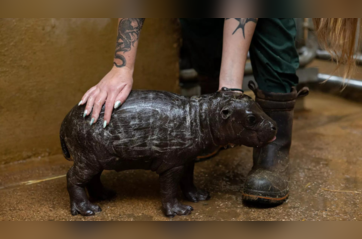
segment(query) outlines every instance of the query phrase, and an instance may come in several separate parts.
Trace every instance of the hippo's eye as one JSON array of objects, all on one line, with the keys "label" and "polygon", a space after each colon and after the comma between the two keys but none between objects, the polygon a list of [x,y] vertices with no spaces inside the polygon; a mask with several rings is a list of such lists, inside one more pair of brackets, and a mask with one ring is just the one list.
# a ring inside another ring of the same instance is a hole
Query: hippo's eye
[{"label": "hippo's eye", "polygon": [[252,125],[256,123],[256,117],[253,115],[248,115],[247,119],[248,117],[248,122]]}]

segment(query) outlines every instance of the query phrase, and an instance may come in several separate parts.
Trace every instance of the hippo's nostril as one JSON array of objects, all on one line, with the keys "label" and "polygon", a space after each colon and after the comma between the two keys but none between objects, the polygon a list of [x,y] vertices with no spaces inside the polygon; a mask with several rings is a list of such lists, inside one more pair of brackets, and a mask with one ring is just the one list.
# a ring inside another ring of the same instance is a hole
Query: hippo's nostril
[{"label": "hippo's nostril", "polygon": [[270,128],[274,131],[278,130],[275,128],[277,127],[275,127]]}]

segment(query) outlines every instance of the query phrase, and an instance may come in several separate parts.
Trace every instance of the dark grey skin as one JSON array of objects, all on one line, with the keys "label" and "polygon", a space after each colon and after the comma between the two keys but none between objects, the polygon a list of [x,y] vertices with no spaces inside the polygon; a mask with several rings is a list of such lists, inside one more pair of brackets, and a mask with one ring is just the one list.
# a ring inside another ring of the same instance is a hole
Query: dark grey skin
[{"label": "dark grey skin", "polygon": [[[155,171],[159,176],[162,201],[162,207],[166,216],[187,215],[193,210],[191,206],[181,204],[176,197],[179,185],[187,200],[194,202],[210,199],[208,191],[196,188],[193,182],[193,176],[194,166],[197,156],[204,155],[214,152],[222,146],[233,145],[244,145],[252,147],[259,147],[274,139],[276,134],[276,125],[250,97],[238,92],[226,90],[211,94],[188,98],[171,93],[158,91],[134,90],[130,94],[125,103],[119,108],[114,110],[110,123],[104,130],[100,121],[90,127],[88,118],[83,119],[84,106],[75,106],[65,118],[62,124],[60,134],[62,148],[65,156],[69,160],[73,160],[74,164],[68,172],[67,177],[67,186],[70,197],[71,211],[72,215],[81,214],[87,216],[101,211],[100,207],[90,202],[86,193],[87,188],[89,196],[95,199],[107,199],[113,196],[113,192],[103,187],[99,177],[103,170],[112,170],[121,171],[131,169],[143,169]],[[104,115],[104,106],[99,117]]]}]

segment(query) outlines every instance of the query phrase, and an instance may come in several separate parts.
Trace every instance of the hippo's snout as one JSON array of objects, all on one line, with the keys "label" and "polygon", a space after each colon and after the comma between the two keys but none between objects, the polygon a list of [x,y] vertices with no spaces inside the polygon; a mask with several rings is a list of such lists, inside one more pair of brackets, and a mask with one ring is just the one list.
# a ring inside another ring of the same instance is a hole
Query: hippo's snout
[{"label": "hippo's snout", "polygon": [[264,123],[264,127],[261,127],[259,139],[260,141],[260,146],[263,146],[276,140],[277,129],[277,125],[276,122],[271,119],[267,121],[269,122],[265,124]]}]

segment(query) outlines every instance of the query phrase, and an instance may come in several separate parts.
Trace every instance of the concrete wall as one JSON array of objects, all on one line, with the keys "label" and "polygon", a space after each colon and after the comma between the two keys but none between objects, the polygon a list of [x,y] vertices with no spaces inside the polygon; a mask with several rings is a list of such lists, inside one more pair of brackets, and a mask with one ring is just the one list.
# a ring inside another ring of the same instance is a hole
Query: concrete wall
[{"label": "concrete wall", "polygon": [[[59,128],[62,120],[66,114],[81,98],[84,92],[95,84],[109,71],[112,66],[116,35],[117,19],[0,19],[0,164],[37,157],[61,153],[59,142]],[[177,91],[178,67],[178,49],[179,39],[177,22],[173,19],[147,19],[141,34],[134,78],[134,88],[153,89]]]}]

